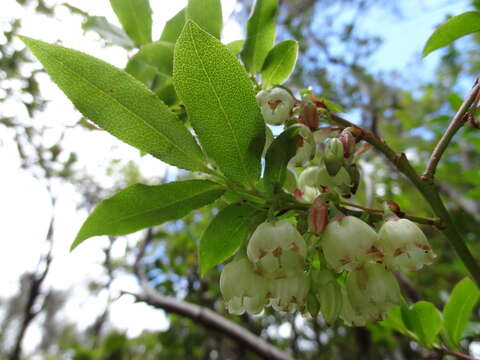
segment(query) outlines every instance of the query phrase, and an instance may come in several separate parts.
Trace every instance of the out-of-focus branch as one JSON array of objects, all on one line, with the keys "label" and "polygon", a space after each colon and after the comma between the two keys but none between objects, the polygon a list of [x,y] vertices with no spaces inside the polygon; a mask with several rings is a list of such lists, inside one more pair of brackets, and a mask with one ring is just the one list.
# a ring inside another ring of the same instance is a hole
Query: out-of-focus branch
[{"label": "out-of-focus branch", "polygon": [[475,221],[480,222],[480,203],[468,198],[464,196],[462,192],[456,189],[452,186],[448,184],[441,182],[436,181],[437,185],[440,191],[454,202],[460,206],[463,210],[475,219]]},{"label": "out-of-focus branch", "polygon": [[155,290],[149,285],[143,269],[142,262],[146,249],[153,239],[153,230],[149,229],[146,236],[139,249],[134,265],[134,271],[140,281],[142,292],[138,294],[127,292],[122,293],[134,296],[137,301],[145,302],[153,307],[188,318],[201,325],[209,329],[212,329],[244,346],[264,359],[275,360],[289,360],[292,358],[264,340],[237,324],[229,320],[209,309],[201,306],[176,299],[172,297],[162,295]]},{"label": "out-of-focus branch", "polygon": [[443,154],[447,148],[451,140],[457,132],[464,124],[466,121],[466,116],[468,111],[479,100],[480,92],[480,84],[477,79],[474,86],[453,118],[447,129],[435,147],[429,159],[425,170],[422,176],[422,180],[429,182],[433,182],[434,175],[438,164]]}]

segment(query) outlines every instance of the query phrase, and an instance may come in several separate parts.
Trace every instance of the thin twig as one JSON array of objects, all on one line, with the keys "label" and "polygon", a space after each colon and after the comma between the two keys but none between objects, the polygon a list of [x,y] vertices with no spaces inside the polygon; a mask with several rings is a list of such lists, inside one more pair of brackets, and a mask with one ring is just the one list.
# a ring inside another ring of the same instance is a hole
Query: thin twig
[{"label": "thin twig", "polygon": [[138,294],[123,291],[122,293],[134,296],[137,301],[145,302],[153,307],[188,318],[208,329],[212,329],[246,347],[256,354],[264,359],[271,360],[291,360],[290,356],[270,344],[263,339],[237,324],[227,319],[213,311],[205,307],[179,300],[173,297],[165,296],[158,292],[149,285],[142,264],[142,259],[145,253],[147,247],[153,239],[153,231],[149,229],[145,238],[141,245],[134,264],[134,271],[140,280],[142,292]]},{"label": "thin twig", "polygon": [[454,356],[460,359],[467,360],[476,360],[474,357],[455,351],[443,348],[438,350],[446,354]]},{"label": "thin twig", "polygon": [[425,170],[422,176],[422,180],[429,182],[433,182],[434,175],[438,164],[443,154],[447,148],[451,140],[459,129],[463,126],[467,119],[466,115],[471,107],[475,106],[475,102],[478,102],[478,98],[480,93],[480,84],[477,79],[474,86],[453,118],[445,132],[435,147],[429,159]]},{"label": "thin twig", "polygon": [[[422,224],[435,226],[441,229],[442,227],[441,220],[438,218],[431,218],[418,216],[401,212],[396,212],[397,217],[408,219],[415,222]],[[378,215],[378,219],[384,215],[384,211],[380,209],[374,209],[365,207],[355,204],[348,202],[341,202],[341,204],[348,207],[352,207],[360,209],[364,212],[367,212],[374,215]]]}]

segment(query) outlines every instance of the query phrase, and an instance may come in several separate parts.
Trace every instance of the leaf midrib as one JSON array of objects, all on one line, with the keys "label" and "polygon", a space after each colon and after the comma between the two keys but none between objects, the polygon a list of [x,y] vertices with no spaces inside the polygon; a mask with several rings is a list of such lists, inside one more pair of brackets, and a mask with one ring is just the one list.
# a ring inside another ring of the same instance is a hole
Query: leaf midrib
[{"label": "leaf midrib", "polygon": [[195,53],[201,65],[203,71],[213,92],[221,110],[225,119],[227,123],[236,147],[238,155],[240,160],[241,166],[248,182],[252,187],[254,186],[251,180],[248,172],[246,168],[244,159],[240,150],[240,146],[238,142],[238,139],[227,114],[226,113],[222,103],[207,71],[204,64],[202,59],[197,49],[193,36],[193,32],[190,26],[189,32]]},{"label": "leaf midrib", "polygon": [[[52,54],[47,50],[43,50],[39,47],[40,51],[45,51],[49,56],[50,54],[51,59],[55,61],[62,66],[69,72],[95,89],[99,92],[106,95],[110,98],[128,113],[129,113],[138,119],[163,138],[175,148],[181,152],[187,159],[191,159],[192,157],[167,136],[162,133],[148,122],[140,115],[131,110],[123,104],[112,95],[97,86],[87,79],[83,77],[76,72],[70,69],[65,63],[58,59]],[[201,165],[200,168],[204,168],[204,163],[197,158],[193,157],[197,163]],[[175,116],[173,113],[172,115],[174,118]]]},{"label": "leaf midrib", "polygon": [[[460,321],[456,321],[459,320],[459,316],[453,318],[455,319],[453,330],[453,333],[454,339],[451,340],[453,340],[455,344],[457,344],[459,339],[458,340],[459,335],[461,338],[461,334],[458,334],[459,325]],[[460,303],[460,313],[462,313],[468,303],[470,302],[464,301]],[[469,301],[475,296],[479,297],[478,296],[478,294],[469,294],[471,295],[467,295],[467,299],[465,299]]]}]

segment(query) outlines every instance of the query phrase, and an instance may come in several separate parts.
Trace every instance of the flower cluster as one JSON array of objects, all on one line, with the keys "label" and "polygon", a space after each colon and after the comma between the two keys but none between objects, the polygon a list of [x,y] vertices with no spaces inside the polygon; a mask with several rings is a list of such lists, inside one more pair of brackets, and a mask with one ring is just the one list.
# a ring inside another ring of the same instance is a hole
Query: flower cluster
[{"label": "flower cluster", "polygon": [[[387,311],[402,302],[401,292],[393,271],[416,271],[433,262],[435,256],[423,232],[416,224],[389,211],[385,211],[384,220],[378,231],[370,224],[358,217],[358,211],[353,217],[343,205],[341,199],[354,197],[358,189],[361,177],[356,161],[363,150],[358,143],[358,128],[318,128],[325,104],[313,96],[306,96],[301,100],[295,100],[289,91],[281,87],[258,92],[257,99],[266,124],[298,127],[297,136],[297,153],[289,160],[281,195],[298,205],[303,214],[296,213],[295,220],[287,215],[279,219],[271,210],[267,221],[263,222],[253,231],[247,243],[233,261],[224,266],[220,280],[220,288],[229,311],[235,314],[249,313],[258,315],[266,306],[272,306],[275,310],[287,312],[296,310],[316,316],[320,311],[326,323],[333,323],[339,316],[347,324],[354,326],[364,326],[366,322],[383,320]],[[274,142],[272,132],[267,128],[268,143]]]}]

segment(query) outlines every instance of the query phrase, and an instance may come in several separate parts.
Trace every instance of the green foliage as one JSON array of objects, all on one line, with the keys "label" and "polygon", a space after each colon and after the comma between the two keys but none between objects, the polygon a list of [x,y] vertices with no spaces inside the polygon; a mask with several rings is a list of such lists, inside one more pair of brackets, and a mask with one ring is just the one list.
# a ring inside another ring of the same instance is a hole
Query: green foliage
[{"label": "green foliage", "polygon": [[298,55],[298,43],[294,40],[287,40],[279,43],[271,49],[266,58],[261,72],[262,78],[262,87],[268,88],[275,84],[281,84],[287,80],[295,67]]},{"label": "green foliage", "polygon": [[186,9],[184,8],[178,12],[175,16],[168,20],[165,25],[161,35],[160,40],[175,43],[179,36],[185,24],[186,18]]},{"label": "green foliage", "polygon": [[125,31],[134,42],[138,45],[143,45],[151,42],[152,40],[151,34],[152,30],[152,12],[150,7],[149,0],[110,0],[110,3]]},{"label": "green foliage", "polygon": [[243,40],[235,40],[237,41],[233,41],[227,44],[226,45],[229,50],[236,56],[238,56],[240,53],[244,45],[245,41]]},{"label": "green foliage", "polygon": [[229,179],[240,184],[253,184],[260,174],[260,160],[265,140],[265,127],[257,104],[252,86],[245,70],[230,51],[216,39],[201,29],[192,22],[188,22],[176,44],[174,64],[174,80],[177,93],[185,105],[191,123],[206,153],[213,159],[220,169]]},{"label": "green foliage", "polygon": [[227,259],[238,250],[238,249],[247,239],[252,230],[266,218],[266,212],[255,208],[246,203],[240,204],[234,203],[221,210],[215,217],[205,231],[201,239],[199,247],[199,259],[201,274],[202,276],[210,269]]},{"label": "green foliage", "polygon": [[260,72],[262,69],[264,61],[274,44],[276,35],[276,21],[278,10],[278,0],[256,0],[250,17],[247,24],[247,37],[241,53],[241,58],[247,70],[253,74]]},{"label": "green foliage", "polygon": [[430,53],[438,49],[446,46],[450,44],[454,41],[466,35],[480,31],[480,12],[470,11],[451,18],[437,28],[427,41],[423,50],[423,56],[425,57]]},{"label": "green foliage", "polygon": [[297,148],[297,138],[299,135],[299,127],[290,127],[276,138],[270,146],[267,151],[265,158],[264,184],[267,191],[271,193],[275,193],[280,191],[285,182],[287,174],[287,166],[290,159],[296,154]]},{"label": "green foliage", "polygon": [[465,278],[455,286],[443,310],[444,320],[444,325],[447,341],[452,348],[458,349],[460,340],[461,340],[466,329],[474,308],[480,298],[480,291],[473,281],[469,278]]},{"label": "green foliage", "polygon": [[183,124],[150,90],[126,73],[98,59],[74,50],[32,39],[22,36],[24,42],[42,63],[51,77],[69,98],[80,112],[86,117],[121,140],[170,164],[189,170],[200,170],[204,168],[204,157],[195,140]]},{"label": "green foliage", "polygon": [[409,308],[405,307],[400,308],[403,322],[408,330],[413,333],[419,342],[425,347],[430,348],[438,341],[437,336],[442,327],[442,317],[440,313],[432,303],[424,301],[419,301]]},{"label": "green foliage", "polygon": [[218,39],[220,39],[223,24],[221,2],[220,0],[188,0],[188,4],[186,8],[186,18],[193,21],[204,30]]},{"label": "green foliage", "polygon": [[133,185],[119,192],[112,197],[101,202],[83,224],[71,248],[72,250],[85,240],[93,236],[104,235],[122,235],[127,234],[168,221],[178,219],[196,209],[211,203],[223,194],[224,188],[220,185],[207,180],[189,180],[187,181],[180,181],[154,186],[150,186],[139,184]]},{"label": "green foliage", "polygon": [[92,16],[85,12],[75,7],[68,4],[63,4],[66,6],[74,13],[81,15],[84,19],[82,27],[85,31],[93,31],[97,33],[102,38],[109,43],[115,44],[125,48],[130,49],[134,47],[135,45],[125,32],[124,30],[110,23],[105,17],[101,16]]}]

